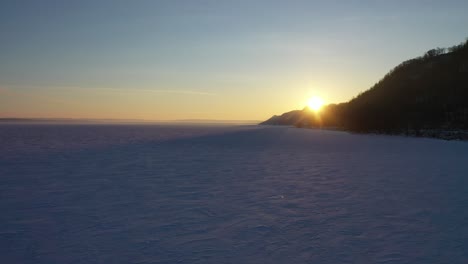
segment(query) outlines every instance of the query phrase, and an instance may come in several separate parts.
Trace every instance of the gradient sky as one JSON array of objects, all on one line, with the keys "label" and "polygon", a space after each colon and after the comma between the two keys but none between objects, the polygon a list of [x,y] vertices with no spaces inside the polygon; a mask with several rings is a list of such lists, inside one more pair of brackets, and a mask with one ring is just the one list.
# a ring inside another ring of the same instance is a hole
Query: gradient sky
[{"label": "gradient sky", "polygon": [[303,108],[308,98],[315,95],[324,98],[328,104],[346,101],[370,87],[392,68],[403,61],[420,55],[433,47],[446,47],[463,42],[468,35],[468,1],[406,1],[400,0],[344,1],[242,1],[201,0],[135,1],[75,1],[57,0],[25,1],[2,1],[0,12],[0,117],[130,118],[163,120],[184,119],[226,119],[261,120],[286,111]]}]

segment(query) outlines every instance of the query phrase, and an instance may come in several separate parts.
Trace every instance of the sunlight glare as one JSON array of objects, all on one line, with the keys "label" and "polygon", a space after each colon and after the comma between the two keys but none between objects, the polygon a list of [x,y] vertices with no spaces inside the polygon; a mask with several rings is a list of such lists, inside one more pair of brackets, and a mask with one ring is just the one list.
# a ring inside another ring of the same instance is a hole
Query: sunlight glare
[{"label": "sunlight glare", "polygon": [[313,96],[315,97],[310,98],[308,102],[308,107],[312,110],[316,112],[320,111],[324,104],[324,100],[319,97]]}]

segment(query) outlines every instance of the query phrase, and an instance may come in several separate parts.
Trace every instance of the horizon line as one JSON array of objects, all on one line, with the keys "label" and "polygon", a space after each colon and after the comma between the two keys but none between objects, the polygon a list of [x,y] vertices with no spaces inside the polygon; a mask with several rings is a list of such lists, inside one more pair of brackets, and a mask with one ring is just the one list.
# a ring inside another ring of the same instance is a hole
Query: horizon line
[{"label": "horizon line", "polygon": [[62,117],[64,118],[35,117],[0,117],[0,122],[5,122],[12,121],[16,122],[39,121],[68,121],[72,122],[76,121],[80,121],[99,122],[97,121],[106,122],[134,122],[157,123],[171,123],[169,122],[178,123],[187,123],[191,122],[196,123],[207,123],[211,122],[220,123],[236,123],[234,122],[243,123],[254,123],[261,122],[261,120],[255,120],[233,119],[178,119],[165,119],[161,120],[151,119],[125,118],[70,118]]}]

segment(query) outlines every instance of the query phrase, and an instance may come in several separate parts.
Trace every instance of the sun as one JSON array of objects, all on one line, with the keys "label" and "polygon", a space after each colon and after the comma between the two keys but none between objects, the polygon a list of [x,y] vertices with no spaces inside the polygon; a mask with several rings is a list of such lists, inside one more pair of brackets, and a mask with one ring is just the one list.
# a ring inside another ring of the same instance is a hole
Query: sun
[{"label": "sun", "polygon": [[308,100],[308,107],[312,110],[316,112],[319,112],[323,106],[324,105],[324,101],[320,97],[314,96]]}]

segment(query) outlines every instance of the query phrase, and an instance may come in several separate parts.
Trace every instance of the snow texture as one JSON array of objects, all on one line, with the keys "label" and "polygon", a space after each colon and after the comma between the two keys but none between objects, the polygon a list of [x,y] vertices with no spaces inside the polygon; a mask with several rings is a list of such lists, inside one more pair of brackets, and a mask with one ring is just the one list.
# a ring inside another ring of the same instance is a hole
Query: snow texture
[{"label": "snow texture", "polygon": [[387,263],[452,263],[468,263],[468,143],[431,139],[368,135],[355,135],[341,132],[275,127],[214,127],[94,125],[1,125],[0,131],[0,263]]}]

